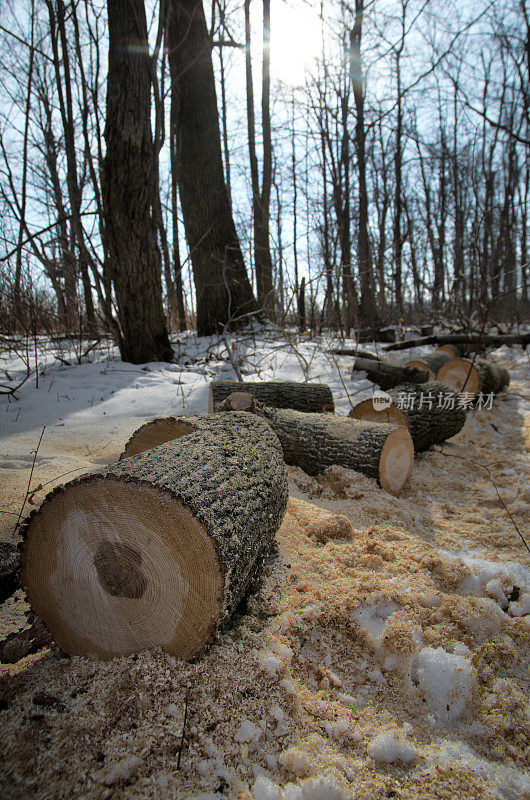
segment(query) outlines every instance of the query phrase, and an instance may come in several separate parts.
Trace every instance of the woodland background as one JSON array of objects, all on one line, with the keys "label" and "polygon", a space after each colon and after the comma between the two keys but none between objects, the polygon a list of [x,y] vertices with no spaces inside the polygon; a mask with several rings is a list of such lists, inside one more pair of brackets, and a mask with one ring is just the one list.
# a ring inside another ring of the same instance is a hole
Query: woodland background
[{"label": "woodland background", "polygon": [[529,316],[528,256],[530,52],[530,19],[524,0],[460,3],[449,0],[394,0],[390,2],[277,0],[151,1],[137,0],[1,0],[0,231],[0,329],[5,337],[71,334],[94,337],[111,332],[127,361],[172,360],[168,332],[195,327],[200,335],[223,332],[257,315],[282,326],[292,324],[315,331],[329,328],[358,335],[390,324],[451,321],[468,331],[486,321],[511,327]]}]

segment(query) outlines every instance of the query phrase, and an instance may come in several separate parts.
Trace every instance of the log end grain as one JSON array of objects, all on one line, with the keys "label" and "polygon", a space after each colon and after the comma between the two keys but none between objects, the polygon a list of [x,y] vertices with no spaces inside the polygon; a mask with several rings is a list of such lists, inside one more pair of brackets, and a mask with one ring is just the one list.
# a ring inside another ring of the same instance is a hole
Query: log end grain
[{"label": "log end grain", "polygon": [[401,426],[397,426],[389,434],[382,449],[379,466],[379,481],[382,489],[395,496],[400,494],[412,471],[414,459],[414,445],[408,428]]},{"label": "log end grain", "polygon": [[477,370],[470,360],[459,358],[455,358],[443,365],[437,373],[436,380],[446,384],[458,392],[466,392],[470,394],[474,397],[479,393],[481,385],[480,377]]},{"label": "log end grain", "polygon": [[379,422],[392,423],[406,427],[408,427],[408,421],[405,415],[393,402],[385,408],[381,409],[374,407],[373,399],[365,399],[351,409],[348,415],[351,418]]},{"label": "log end grain", "polygon": [[158,418],[142,426],[135,431],[126,444],[123,453],[119,456],[120,460],[126,458],[133,456],[166,442],[197,430],[195,426],[182,417],[177,418],[173,417]]},{"label": "log end grain", "polygon": [[200,652],[212,638],[220,617],[223,586],[223,573],[214,545],[203,525],[186,506],[169,493],[144,483],[106,477],[92,476],[51,495],[30,522],[22,558],[21,580],[33,609],[51,632],[58,645],[68,653],[107,658],[137,652],[145,648],[162,647],[166,652],[186,658]]}]

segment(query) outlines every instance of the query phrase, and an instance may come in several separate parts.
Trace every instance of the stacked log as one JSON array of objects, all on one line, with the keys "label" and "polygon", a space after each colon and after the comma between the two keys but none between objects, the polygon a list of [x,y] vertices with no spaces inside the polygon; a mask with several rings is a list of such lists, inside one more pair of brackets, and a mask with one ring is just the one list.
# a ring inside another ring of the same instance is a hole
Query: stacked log
[{"label": "stacked log", "polygon": [[425,370],[427,370],[429,375],[429,380],[433,380],[442,366],[450,361],[452,357],[448,353],[438,350],[437,351],[407,362],[405,366],[409,368],[415,368]]},{"label": "stacked log", "polygon": [[286,463],[300,468],[310,475],[316,475],[329,466],[339,465],[377,479],[383,490],[398,496],[412,471],[414,452],[412,440],[408,429],[400,425],[361,421],[328,414],[303,413],[290,409],[272,409],[264,406],[249,395],[235,393],[227,398],[221,407],[222,412],[244,409],[265,419],[279,438]]},{"label": "stacked log", "polygon": [[306,412],[334,412],[334,406],[333,395],[328,385],[316,383],[274,382],[244,383],[229,381],[217,381],[210,383],[208,413],[214,413],[222,402],[231,394],[235,392],[245,392],[253,395],[260,402],[270,407],[279,408],[291,408]]},{"label": "stacked log", "polygon": [[208,417],[208,424],[190,423],[195,429],[176,439],[54,489],[24,524],[21,581],[34,611],[45,623],[58,645],[69,653],[106,658],[136,652],[147,647],[162,647],[166,652],[186,658],[196,655],[211,641],[219,625],[228,619],[253,581],[272,543],[286,508],[288,488],[285,466],[277,437],[263,420],[245,413]]},{"label": "stacked log", "polygon": [[422,385],[408,384],[389,390],[388,394],[393,402],[383,410],[375,408],[372,399],[362,401],[349,412],[351,418],[408,425],[416,452],[426,450],[435,444],[439,444],[456,435],[464,426],[466,419],[465,409],[459,402],[459,394],[442,382],[430,381]]},{"label": "stacked log", "polygon": [[444,382],[459,392],[468,392],[472,397],[476,397],[481,393],[482,395],[497,394],[509,386],[510,378],[508,371],[503,367],[495,363],[477,357],[474,361],[466,359],[453,359],[440,368],[437,374],[437,380]]},{"label": "stacked log", "polygon": [[413,383],[418,384],[425,383],[429,378],[429,374],[428,369],[396,365],[364,358],[356,358],[353,367],[353,371],[362,371],[366,372],[368,379],[379,386],[383,390],[387,390],[398,385],[405,383]]}]

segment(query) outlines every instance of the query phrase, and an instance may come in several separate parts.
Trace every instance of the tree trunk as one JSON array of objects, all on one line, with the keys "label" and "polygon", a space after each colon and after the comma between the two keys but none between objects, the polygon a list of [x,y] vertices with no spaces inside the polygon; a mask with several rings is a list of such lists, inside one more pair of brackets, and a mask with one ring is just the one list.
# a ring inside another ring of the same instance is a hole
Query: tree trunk
[{"label": "tree trunk", "polygon": [[[144,0],[108,0],[109,58],[105,138],[108,145],[103,167],[103,198],[106,220],[106,231],[118,311],[118,316],[123,338],[120,348],[122,358],[133,363],[172,360],[172,350],[169,341],[162,306],[161,266],[156,225],[152,215],[155,184],[155,168],[150,119],[151,107],[151,85]],[[138,45],[134,48],[123,44],[134,41]]]},{"label": "tree trunk", "polygon": [[207,424],[195,426],[194,432],[56,488],[25,523],[21,579],[32,607],[51,632],[58,645],[71,654],[108,658],[154,647],[187,659],[202,651],[213,638],[218,627],[229,618],[256,577],[271,546],[286,509],[288,493],[287,478],[278,440],[267,424],[253,416],[244,413],[206,417]]},{"label": "tree trunk", "polygon": [[390,422],[407,425],[411,434],[415,451],[420,452],[445,441],[458,433],[466,422],[466,413],[464,408],[459,406],[458,393],[441,382],[430,381],[419,385],[413,384],[404,384],[388,391],[392,401],[391,405],[381,410],[375,408],[373,400],[369,399],[361,402],[350,411],[349,416],[354,418],[382,422]]},{"label": "tree trunk", "polygon": [[208,413],[220,410],[219,405],[231,394],[235,392],[244,392],[250,394],[265,405],[276,408],[290,408],[305,412],[334,412],[334,404],[332,392],[327,385],[314,383],[276,382],[242,383],[230,381],[210,383]]},{"label": "tree trunk", "polygon": [[365,371],[368,379],[379,386],[384,391],[403,383],[415,383],[422,384],[429,380],[429,372],[425,369],[400,366],[364,358],[356,358],[352,371]]},{"label": "tree trunk", "polygon": [[303,276],[301,281],[297,300],[298,322],[299,330],[302,334],[306,329],[306,316],[305,293],[305,276]]},{"label": "tree trunk", "polygon": [[178,95],[176,89],[172,84],[171,89],[170,112],[170,154],[171,176],[171,202],[172,224],[173,262],[174,281],[176,297],[177,317],[177,327],[180,332],[186,330],[186,314],[184,304],[184,297],[182,275],[182,267],[180,255],[178,212],[178,192],[177,171],[178,156],[177,147],[178,107]]},{"label": "tree trunk", "polygon": [[246,271],[224,181],[218,113],[210,44],[201,0],[172,0],[172,10],[168,30],[169,61],[172,85],[178,95],[177,132],[177,173],[184,224],[193,268],[197,302],[197,330],[199,335],[209,335],[223,330],[226,325],[257,309]]},{"label": "tree trunk", "polygon": [[352,84],[356,111],[355,142],[357,157],[357,166],[359,183],[358,230],[358,247],[359,277],[361,292],[359,311],[359,320],[362,325],[374,327],[378,324],[372,261],[368,225],[368,198],[366,180],[365,136],[364,113],[364,92],[361,53],[362,24],[364,9],[364,0],[355,0],[355,23],[350,35],[350,76]]}]

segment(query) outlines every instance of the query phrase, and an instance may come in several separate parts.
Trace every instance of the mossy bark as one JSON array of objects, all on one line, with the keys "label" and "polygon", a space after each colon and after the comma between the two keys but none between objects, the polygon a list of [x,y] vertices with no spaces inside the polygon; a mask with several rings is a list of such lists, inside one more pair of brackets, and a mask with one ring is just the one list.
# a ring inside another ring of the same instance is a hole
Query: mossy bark
[{"label": "mossy bark", "polygon": [[[377,479],[384,489],[394,494],[399,494],[412,469],[413,447],[410,435],[405,426],[368,422],[326,414],[305,413],[289,409],[271,409],[254,400],[248,411],[266,420],[277,435],[282,447],[284,458],[287,464],[299,467],[311,475],[316,475],[329,466],[340,465]],[[239,408],[242,393],[234,393],[222,404],[221,411],[233,414],[232,405],[233,400]]]},{"label": "mossy bark", "polygon": [[220,404],[231,394],[235,392],[244,392],[252,395],[260,402],[269,407],[278,408],[290,408],[306,412],[334,412],[334,406],[333,395],[328,385],[315,383],[277,382],[246,383],[227,381],[210,383],[209,406],[209,413],[217,411]]}]

